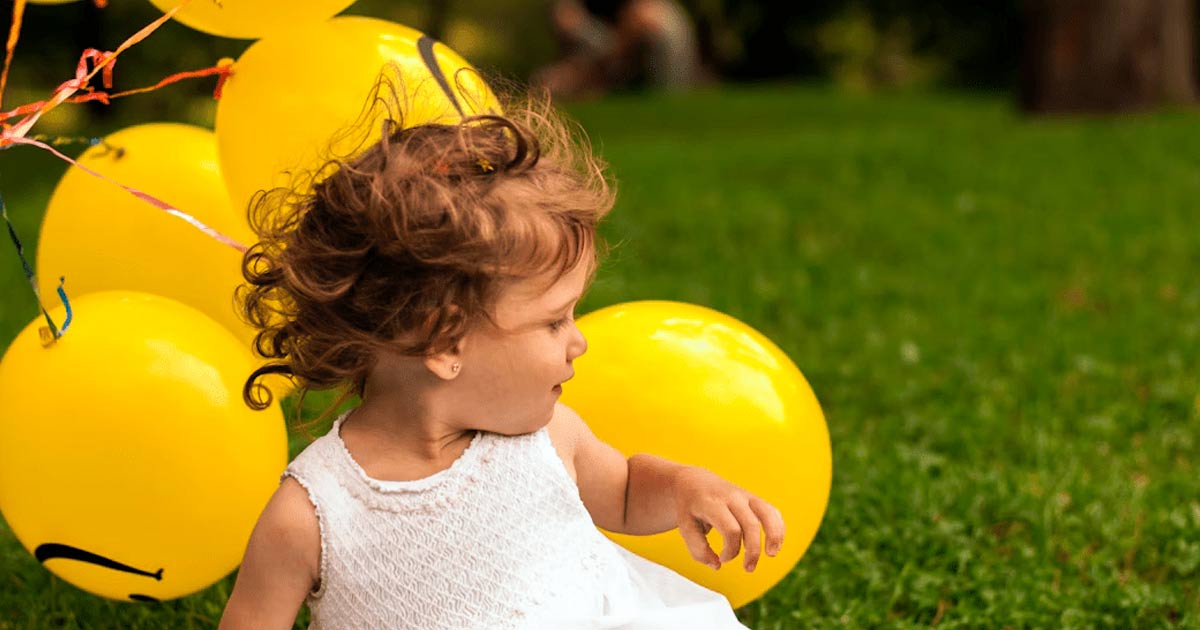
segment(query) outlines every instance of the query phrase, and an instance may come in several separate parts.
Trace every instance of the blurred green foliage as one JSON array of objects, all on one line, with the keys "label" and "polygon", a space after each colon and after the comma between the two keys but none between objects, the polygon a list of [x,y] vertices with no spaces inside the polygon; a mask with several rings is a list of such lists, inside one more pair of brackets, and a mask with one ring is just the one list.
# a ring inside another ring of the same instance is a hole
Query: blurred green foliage
[{"label": "blurred green foliage", "polygon": [[[1017,74],[1020,6],[1019,0],[984,0],[972,3],[940,3],[929,0],[813,0],[802,3],[738,2],[731,0],[681,0],[696,24],[704,61],[719,76],[735,80],[787,77],[817,78],[861,90],[939,84],[991,88],[1012,85]],[[520,80],[555,57],[556,45],[548,16],[549,0],[467,0],[431,2],[412,0],[359,0],[345,12],[395,21],[432,33],[486,72]],[[44,98],[54,87],[73,76],[81,51],[88,47],[111,50],[161,13],[147,0],[113,0],[102,10],[87,0],[59,5],[28,5],[4,103],[5,109]],[[212,96],[214,78],[173,85],[148,95],[119,100],[107,107],[97,104],[58,111],[41,124],[41,132],[69,135],[85,128],[94,135],[106,129],[153,120],[173,120],[211,126],[214,107]],[[223,57],[236,57],[253,42],[211,36],[172,22],[121,56],[116,69],[116,90],[152,85],[169,74],[211,66]],[[6,3],[0,22],[6,33],[12,3]],[[321,89],[318,76],[303,89]]]},{"label": "blurred green foliage", "polygon": [[[73,77],[81,52],[87,48],[111,50],[162,13],[146,0],[114,0],[104,9],[98,9],[87,0],[61,5],[28,5],[4,100],[4,109],[46,98],[58,84]],[[555,50],[544,9],[530,3],[510,0],[497,2],[458,2],[451,4],[440,27],[442,40],[486,72],[511,78],[522,78],[538,65],[551,61]],[[39,124],[38,131],[50,134],[95,133],[124,125],[155,120],[173,120],[211,127],[215,110],[212,94],[217,80],[208,77],[175,84],[149,94],[115,100],[108,106],[97,104],[60,108]],[[254,42],[212,36],[170,21],[144,41],[122,53],[116,64],[114,91],[148,86],[173,73],[210,67],[224,57],[235,58]],[[343,15],[362,15],[391,20],[430,32],[436,18],[431,3],[412,0],[358,0]],[[320,90],[320,77],[313,77],[312,82],[297,89]],[[3,12],[5,32],[10,18],[8,6]]]}]

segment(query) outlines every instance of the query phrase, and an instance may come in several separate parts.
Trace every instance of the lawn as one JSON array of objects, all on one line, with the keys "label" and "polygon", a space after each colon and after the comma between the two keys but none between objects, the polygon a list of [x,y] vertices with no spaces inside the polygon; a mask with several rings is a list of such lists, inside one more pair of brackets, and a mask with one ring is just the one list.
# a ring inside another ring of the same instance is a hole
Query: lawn
[{"label": "lawn", "polygon": [[[788,578],[738,614],[751,628],[1200,628],[1200,397],[1200,230],[1200,153],[1200,115],[1186,111],[1116,118],[1026,120],[1013,112],[1006,97],[948,94],[851,97],[815,87],[757,86],[685,96],[622,97],[571,107],[620,181],[620,200],[604,231],[617,245],[580,310],[650,297],[699,303],[736,316],[774,339],[801,368],[824,406],[833,444],[834,476],[829,508],[815,542]],[[151,606],[97,599],[50,575],[0,526],[0,628],[206,628],[215,626],[234,580],[231,575],[200,594]],[[39,218],[61,167],[23,147],[0,155],[0,187],[32,261]],[[0,349],[37,314],[15,254],[0,255]],[[789,462],[773,462],[780,475],[787,475]]]}]

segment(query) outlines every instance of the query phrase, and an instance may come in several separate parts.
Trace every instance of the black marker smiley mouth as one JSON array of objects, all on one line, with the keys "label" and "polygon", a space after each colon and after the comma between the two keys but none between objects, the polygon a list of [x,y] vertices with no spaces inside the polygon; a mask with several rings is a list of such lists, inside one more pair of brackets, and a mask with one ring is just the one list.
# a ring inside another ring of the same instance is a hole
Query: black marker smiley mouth
[{"label": "black marker smiley mouth", "polygon": [[[164,569],[160,568],[154,572],[145,571],[79,548],[59,543],[45,543],[38,546],[34,552],[35,558],[43,564],[50,559],[61,558],[90,563],[116,570],[152,578],[161,582]],[[159,603],[157,599],[150,596],[139,594],[129,594],[130,599],[135,601],[152,602]]]}]

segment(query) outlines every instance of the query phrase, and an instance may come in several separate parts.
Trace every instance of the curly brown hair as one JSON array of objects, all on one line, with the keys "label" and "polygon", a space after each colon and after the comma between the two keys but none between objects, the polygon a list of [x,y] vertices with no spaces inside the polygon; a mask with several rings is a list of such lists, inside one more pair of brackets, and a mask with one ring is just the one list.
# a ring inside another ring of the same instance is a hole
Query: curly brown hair
[{"label": "curly brown hair", "polygon": [[250,374],[242,393],[247,406],[259,410],[271,405],[272,392],[258,380],[271,373],[287,376],[298,386],[301,403],[309,390],[347,388],[322,417],[353,395],[361,396],[376,353],[384,350],[423,357],[450,349],[474,326],[488,319],[503,283],[553,273],[557,279],[581,262],[593,270],[605,246],[595,228],[614,204],[615,188],[579,126],[564,119],[543,95],[527,95],[506,107],[506,114],[469,116],[457,124],[424,124],[405,128],[393,113],[385,117],[381,138],[353,157],[328,159],[312,178],[315,184],[260,192],[249,210],[251,224],[260,239],[245,252],[242,265],[245,282],[234,293],[243,318],[258,330],[253,349],[270,361]]}]

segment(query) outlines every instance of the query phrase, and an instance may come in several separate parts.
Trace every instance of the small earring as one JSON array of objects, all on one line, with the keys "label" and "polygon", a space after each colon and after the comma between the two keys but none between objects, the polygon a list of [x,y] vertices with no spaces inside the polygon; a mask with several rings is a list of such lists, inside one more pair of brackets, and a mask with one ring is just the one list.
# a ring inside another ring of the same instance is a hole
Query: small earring
[{"label": "small earring", "polygon": [[456,362],[456,363],[452,364],[451,368],[453,373],[458,373],[460,369],[460,364]]}]

